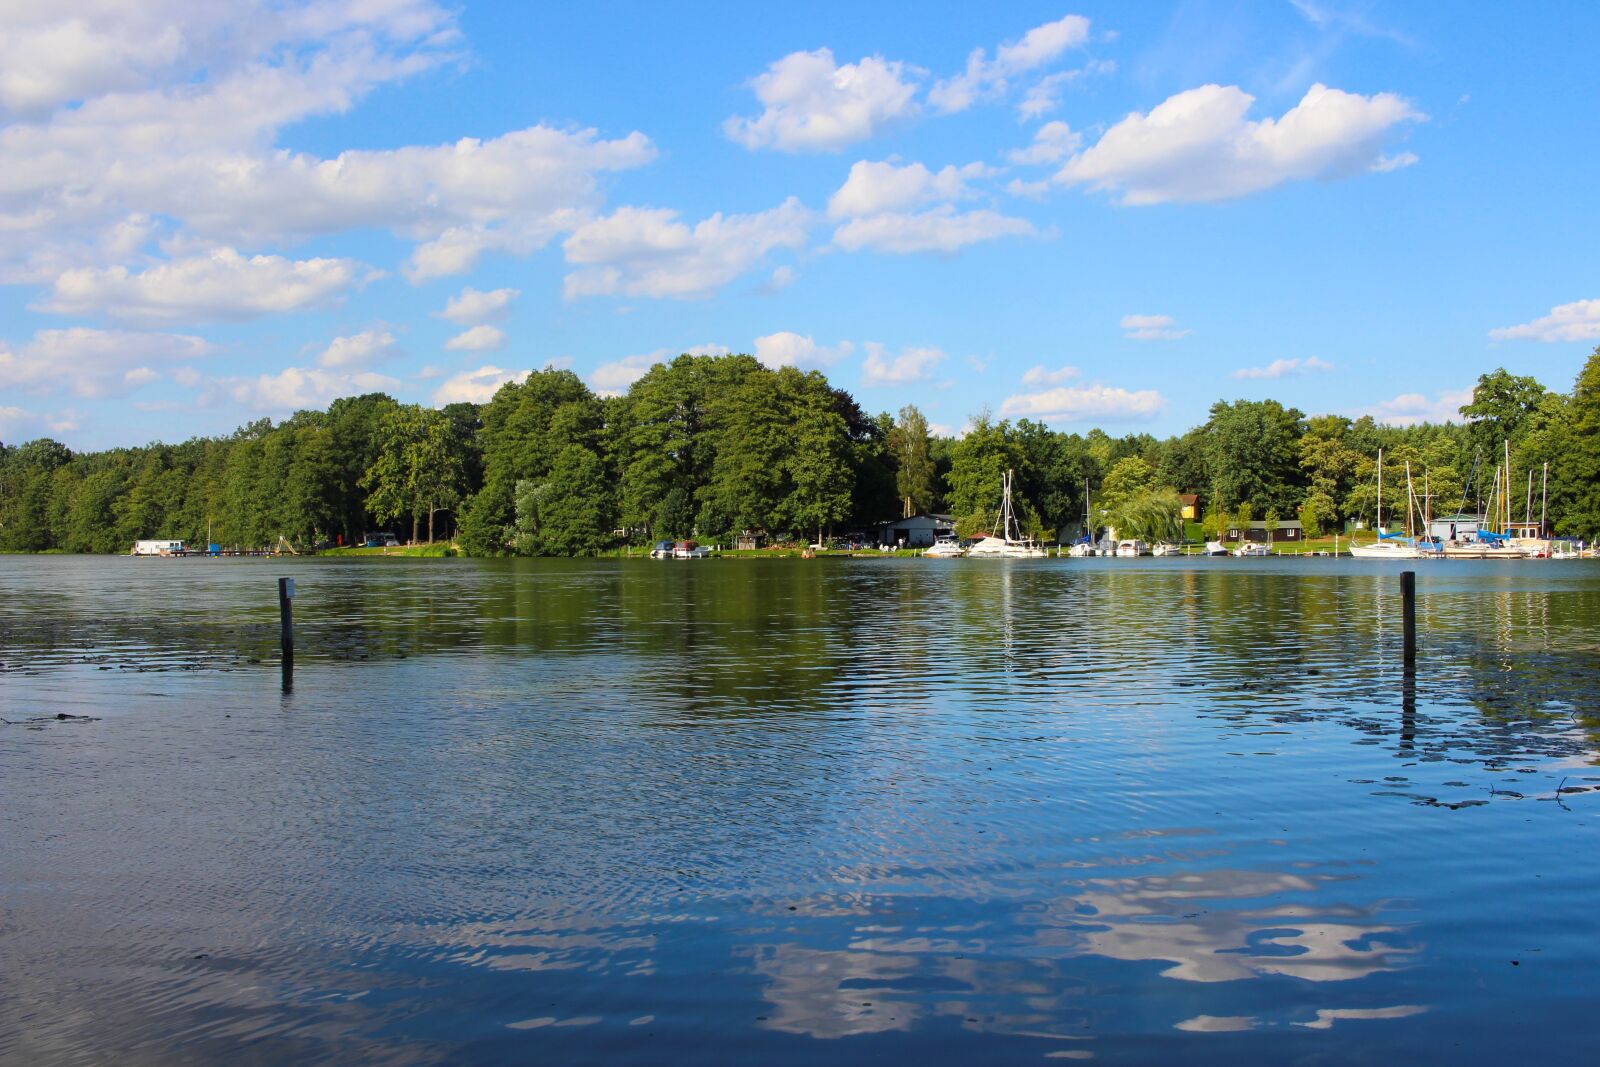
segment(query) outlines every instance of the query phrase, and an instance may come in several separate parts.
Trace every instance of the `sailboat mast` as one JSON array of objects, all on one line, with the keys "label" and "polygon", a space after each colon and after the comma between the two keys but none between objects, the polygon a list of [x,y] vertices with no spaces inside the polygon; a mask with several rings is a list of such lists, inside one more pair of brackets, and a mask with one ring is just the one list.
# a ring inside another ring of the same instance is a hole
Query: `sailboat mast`
[{"label": "sailboat mast", "polygon": [[1415,503],[1415,497],[1409,458],[1405,465],[1407,484],[1407,509],[1406,528],[1408,537],[1413,536],[1412,520]]},{"label": "sailboat mast", "polygon": [[1376,516],[1376,531],[1380,539],[1383,533],[1382,516],[1382,485],[1383,463],[1383,451],[1381,447],[1378,451],[1377,468],[1377,493]]},{"label": "sailboat mast", "polygon": [[1548,479],[1548,460],[1543,464],[1543,474],[1541,494],[1541,512],[1540,535],[1542,539],[1546,535],[1547,521]]}]

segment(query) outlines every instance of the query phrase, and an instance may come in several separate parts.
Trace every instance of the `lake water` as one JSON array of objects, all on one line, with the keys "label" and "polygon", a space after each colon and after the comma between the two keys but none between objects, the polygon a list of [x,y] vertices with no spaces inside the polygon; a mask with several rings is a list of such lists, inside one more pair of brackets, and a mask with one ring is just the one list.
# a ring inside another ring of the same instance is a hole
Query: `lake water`
[{"label": "lake water", "polygon": [[[1395,565],[1344,560],[745,561],[169,560],[0,556],[0,753],[0,1061],[7,1063],[978,1063],[1595,1062],[1600,1036],[1600,567],[1584,562],[1418,564],[1420,658],[1411,701],[1400,672],[1400,608]],[[297,663],[287,692],[278,665],[276,576],[296,578]]]}]

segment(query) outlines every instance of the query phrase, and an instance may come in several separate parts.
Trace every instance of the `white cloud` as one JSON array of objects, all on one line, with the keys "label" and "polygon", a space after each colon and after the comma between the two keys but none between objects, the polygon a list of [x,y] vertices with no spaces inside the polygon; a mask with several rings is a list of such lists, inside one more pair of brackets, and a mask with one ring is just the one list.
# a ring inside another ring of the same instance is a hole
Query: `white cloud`
[{"label": "white cloud", "polygon": [[438,406],[460,402],[481,404],[489,402],[502,385],[511,381],[521,381],[531,373],[529,369],[507,370],[491,365],[485,365],[475,370],[462,372],[446,379],[433,393],[433,402]]},{"label": "white cloud", "polygon": [[588,381],[592,388],[603,395],[619,395],[624,392],[653,365],[666,361],[670,356],[669,349],[660,349],[650,353],[629,356],[616,361],[601,364],[589,376]]},{"label": "white cloud", "polygon": [[851,342],[843,341],[833,346],[818,345],[811,336],[787,331],[779,332],[756,338],[754,344],[754,354],[759,361],[770,368],[793,366],[804,369],[828,367],[853,352],[854,346]]},{"label": "white cloud", "polygon": [[1237,87],[1211,84],[1175,94],[1146,114],[1134,112],[1108,130],[1096,144],[1072,157],[1056,176],[1056,181],[1119,192],[1123,204],[1144,205],[1172,201],[1213,201],[1243,196],[1292,180],[1328,179],[1384,167],[1383,142],[1399,124],[1426,118],[1399,96],[1384,92],[1367,97],[1313,84],[1299,103],[1280,118],[1249,121],[1245,117],[1255,98]]},{"label": "white cloud", "polygon": [[47,435],[67,433],[81,428],[82,416],[73,412],[37,412],[10,405],[0,405],[0,442],[13,444]]},{"label": "white cloud", "polygon": [[1172,340],[1179,339],[1193,332],[1189,329],[1179,329],[1171,316],[1161,315],[1135,315],[1124,315],[1120,321],[1125,338],[1139,341]]},{"label": "white cloud", "polygon": [[811,52],[795,52],[775,62],[750,83],[764,110],[757,118],[729,117],[722,128],[729,138],[749,149],[774,148],[784,151],[834,151],[872,136],[887,124],[915,113],[916,76],[904,64],[877,56],[866,57],[854,64],[837,65],[830,49],[824,48]]},{"label": "white cloud", "polygon": [[761,261],[772,249],[797,248],[805,244],[812,214],[792,197],[773,209],[750,215],[715,214],[691,227],[679,220],[677,211],[626,207],[579,227],[563,244],[567,261],[580,267],[565,277],[564,292],[568,300],[586,296],[619,295],[688,299],[704,298]]},{"label": "white cloud", "polygon": [[1007,160],[1016,165],[1028,166],[1054,163],[1066,158],[1081,145],[1082,137],[1062,121],[1053,121],[1043,125],[1036,132],[1032,143],[1028,148],[1012,150],[1006,153]]},{"label": "white cloud", "polygon": [[439,316],[463,326],[502,321],[508,311],[511,303],[520,295],[520,290],[504,288],[486,292],[469,287],[463,289],[460,294],[449,299],[445,308]]},{"label": "white cloud", "polygon": [[326,369],[344,369],[363,366],[394,354],[396,339],[389,331],[379,328],[372,328],[352,335],[336,337],[318,357],[318,365]]},{"label": "white cloud", "polygon": [[775,268],[768,280],[762,287],[762,291],[769,294],[774,294],[782,291],[794,283],[799,277],[798,273],[792,266],[785,264]]},{"label": "white cloud", "polygon": [[988,210],[959,213],[950,205],[943,205],[926,211],[913,213],[886,213],[848,220],[834,231],[834,244],[851,251],[866,249],[885,253],[908,254],[926,252],[953,253],[970,244],[1012,236],[1028,236],[1037,233],[1032,224],[1023,219],[1007,216]]},{"label": "white cloud", "polygon": [[1090,21],[1079,15],[1067,15],[1060,19],[1031,29],[1019,40],[999,46],[992,61],[983,48],[975,49],[969,56],[966,69],[960,74],[938,82],[929,92],[929,101],[942,112],[948,113],[966,110],[979,100],[993,98],[1006,92],[1010,79],[1054,61],[1069,49],[1084,43],[1088,37]]},{"label": "white cloud", "polygon": [[946,359],[946,354],[936,347],[905,347],[898,356],[889,359],[885,346],[876,342],[865,342],[866,353],[861,382],[864,387],[904,384],[928,380],[937,366]]},{"label": "white cloud", "polygon": [[969,195],[968,180],[987,176],[992,172],[980,162],[958,167],[950,164],[935,173],[919,162],[900,166],[890,161],[878,162],[858,161],[853,165],[845,182],[829,199],[828,214],[833,219],[865,216],[929,203],[955,200]]},{"label": "white cloud", "polygon": [[1025,372],[1021,379],[1022,384],[1030,386],[1047,385],[1059,385],[1069,380],[1079,377],[1081,372],[1077,367],[1065,366],[1052,370],[1047,369],[1042,365],[1036,365]]},{"label": "white cloud", "polygon": [[1099,419],[1115,421],[1138,421],[1152,419],[1166,406],[1166,400],[1159,392],[1152,390],[1132,391],[1097,384],[1085,386],[1059,386],[1037,392],[1012,395],[1001,404],[1002,417],[1025,417],[1046,422],[1069,422]]},{"label": "white cloud", "polygon": [[1549,314],[1527,323],[1490,330],[1489,337],[1495,340],[1528,339],[1549,342],[1587,341],[1600,339],[1600,299],[1578,301],[1554,307]]},{"label": "white cloud", "polygon": [[730,354],[732,350],[726,346],[716,343],[705,343],[681,349],[660,348],[648,353],[632,355],[618,360],[599,365],[588,377],[589,384],[598,394],[613,396],[620,395],[655,364],[667,362],[679,355],[702,356],[724,356]]},{"label": "white cloud", "polygon": [[219,248],[205,254],[158,264],[136,274],[124,267],[70,269],[56,278],[51,295],[35,308],[63,314],[104,314],[117,318],[146,321],[199,320],[243,320],[270,313],[306,310],[334,302],[371,275],[354,260],[323,258],[296,261],[273,255],[244,256],[231,248]]},{"label": "white cloud", "polygon": [[68,329],[38,331],[29,342],[15,349],[0,341],[0,389],[18,389],[42,392],[66,390],[83,397],[117,396],[158,377],[148,364],[186,361],[211,356],[216,347],[200,337],[180,334],[113,331],[77,327]]},{"label": "white cloud", "polygon": [[1017,107],[1019,121],[1034,121],[1057,109],[1062,91],[1069,84],[1087,75],[1108,74],[1116,70],[1116,62],[1108,60],[1095,60],[1081,68],[1059,72],[1046,76],[1030,87]]},{"label": "white cloud", "polygon": [[473,327],[449,339],[444,346],[447,350],[464,351],[494,351],[503,348],[507,339],[505,332],[492,325],[483,324]]},{"label": "white cloud", "polygon": [[1370,415],[1379,423],[1397,426],[1405,426],[1429,423],[1460,422],[1462,418],[1459,408],[1472,402],[1475,389],[1469,388],[1443,391],[1430,398],[1422,393],[1406,393],[1353,412],[1354,417]]},{"label": "white cloud", "polygon": [[325,369],[289,367],[275,374],[265,374],[249,379],[220,379],[216,381],[236,403],[258,412],[289,412],[302,409],[322,408],[336,398],[370,392],[392,390],[401,384],[397,379],[370,372],[344,373]]},{"label": "white cloud", "polygon": [[1334,369],[1332,365],[1316,357],[1302,358],[1278,359],[1264,367],[1252,368],[1242,368],[1233,372],[1234,379],[1278,379],[1286,377],[1330,372]]},{"label": "white cloud", "polygon": [[132,4],[97,4],[91,15],[62,4],[0,14],[0,101],[23,109],[26,118],[0,129],[0,204],[10,235],[0,238],[0,277],[39,281],[72,268],[126,262],[150,234],[149,218],[210,242],[238,246],[379,227],[418,243],[406,272],[416,280],[467,269],[488,249],[524,254],[577,225],[600,207],[597,174],[644,165],[654,158],[655,147],[639,132],[608,141],[592,130],[529,127],[484,140],[467,138],[446,144],[344,152],[331,159],[273,148],[279,131],[306,118],[344,112],[375,89],[456,59],[454,15],[428,0],[342,2],[253,0],[218,6],[148,0]]}]

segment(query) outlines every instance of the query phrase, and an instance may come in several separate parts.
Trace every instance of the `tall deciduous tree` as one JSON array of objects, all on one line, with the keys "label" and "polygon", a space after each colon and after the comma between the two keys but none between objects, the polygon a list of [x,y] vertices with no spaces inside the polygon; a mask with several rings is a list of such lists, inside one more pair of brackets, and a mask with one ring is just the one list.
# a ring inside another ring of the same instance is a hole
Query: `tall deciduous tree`
[{"label": "tall deciduous tree", "polygon": [[896,473],[895,480],[896,490],[903,503],[903,513],[907,515],[930,511],[937,493],[934,464],[927,422],[920,410],[913,405],[908,405],[900,410],[898,419],[888,437],[889,450],[895,462]]}]

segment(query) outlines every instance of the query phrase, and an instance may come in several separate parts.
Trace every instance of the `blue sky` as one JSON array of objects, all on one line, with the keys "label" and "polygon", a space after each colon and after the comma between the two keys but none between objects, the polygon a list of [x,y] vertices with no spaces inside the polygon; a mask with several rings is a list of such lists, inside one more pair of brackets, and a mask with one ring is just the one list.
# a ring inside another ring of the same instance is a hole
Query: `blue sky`
[{"label": "blue sky", "polygon": [[1405,5],[1347,3],[666,5],[287,0],[222,5],[152,1],[123,7],[61,2],[0,17],[0,441],[50,434],[78,448],[182,439],[375,388],[421,403],[487,399],[501,381],[549,364],[571,368],[600,391],[621,391],[653,361],[683,351],[752,352],[769,364],[821,368],[874,412],[916,403],[947,433],[981,409],[1079,430],[1182,432],[1219,399],[1275,397],[1304,409],[1409,421],[1453,415],[1479,373],[1501,365],[1564,390],[1600,337],[1600,283],[1593,257],[1600,82],[1590,52],[1600,30],[1595,4]]}]

